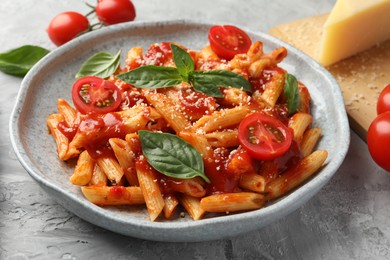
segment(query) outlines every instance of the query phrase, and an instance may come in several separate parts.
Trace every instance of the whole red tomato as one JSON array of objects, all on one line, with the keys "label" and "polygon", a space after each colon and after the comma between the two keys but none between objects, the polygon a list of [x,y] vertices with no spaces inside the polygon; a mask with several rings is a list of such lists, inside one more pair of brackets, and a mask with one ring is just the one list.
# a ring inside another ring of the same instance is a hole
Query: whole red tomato
[{"label": "whole red tomato", "polygon": [[105,25],[110,25],[125,22],[132,21],[136,18],[136,13],[135,8],[133,4],[130,0],[99,0],[95,9],[98,19]]},{"label": "whole red tomato", "polygon": [[89,22],[87,18],[83,15],[79,13],[75,12],[65,12],[59,14],[52,19],[47,29],[47,32],[52,42],[58,46],[59,46],[71,40],[80,34],[89,30]]},{"label": "whole red tomato", "polygon": [[377,105],[377,114],[380,114],[387,111],[390,111],[390,84],[388,84],[381,92],[378,98]]},{"label": "whole red tomato", "polygon": [[367,142],[370,154],[374,161],[380,166],[384,169],[390,172],[390,110],[377,116],[371,124],[368,130],[367,137]]}]

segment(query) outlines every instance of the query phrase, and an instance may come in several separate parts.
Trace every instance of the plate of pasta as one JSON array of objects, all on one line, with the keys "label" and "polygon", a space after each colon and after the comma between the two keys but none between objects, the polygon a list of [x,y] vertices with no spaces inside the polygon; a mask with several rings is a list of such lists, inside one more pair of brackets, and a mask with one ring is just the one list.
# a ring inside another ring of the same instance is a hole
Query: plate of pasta
[{"label": "plate of pasta", "polygon": [[60,204],[78,216],[96,225],[124,235],[158,241],[201,241],[219,239],[240,234],[263,227],[295,210],[318,192],[331,178],[343,161],[349,145],[349,127],[341,93],[337,83],[324,68],[296,49],[268,35],[231,25],[219,25],[181,20],[160,22],[135,22],[111,26],[82,36],[53,51],[40,61],[24,78],[10,122],[11,141],[18,158],[29,174]]}]

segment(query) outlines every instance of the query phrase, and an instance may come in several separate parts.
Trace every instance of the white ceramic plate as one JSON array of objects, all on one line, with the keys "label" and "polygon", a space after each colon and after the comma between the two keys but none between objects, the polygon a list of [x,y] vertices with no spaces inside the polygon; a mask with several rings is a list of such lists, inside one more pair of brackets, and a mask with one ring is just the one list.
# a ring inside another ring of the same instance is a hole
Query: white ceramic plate
[{"label": "white ceramic plate", "polygon": [[156,222],[150,222],[147,212],[143,207],[130,208],[122,207],[101,208],[87,201],[81,193],[79,187],[73,186],[69,180],[73,167],[59,160],[57,156],[54,140],[48,133],[45,120],[48,115],[55,112],[57,99],[62,97],[71,102],[71,88],[76,73],[86,59],[97,52],[103,51],[115,53],[122,48],[122,57],[131,46],[141,46],[146,49],[151,43],[166,41],[174,41],[197,50],[208,44],[207,35],[210,24],[186,21],[170,21],[166,22],[135,22],[107,27],[87,34],[53,51],[36,65],[23,80],[14,110],[11,117],[10,128],[12,144],[18,158],[27,171],[58,203],[85,220],[109,230],[130,236],[151,240],[168,241],[199,241],[219,239],[244,233],[261,227],[286,215],[299,207],[320,190],[338,169],[346,154],[349,144],[349,127],[341,93],[336,82],[329,73],[307,56],[288,45],[266,34],[246,30],[252,39],[263,41],[266,52],[282,45],[288,49],[289,55],[280,65],[306,84],[312,96],[315,125],[323,129],[323,136],[317,148],[327,150],[329,154],[326,164],[312,179],[291,193],[266,207],[255,211],[204,219],[199,221],[193,221],[190,217],[178,218],[172,221],[161,220]]}]

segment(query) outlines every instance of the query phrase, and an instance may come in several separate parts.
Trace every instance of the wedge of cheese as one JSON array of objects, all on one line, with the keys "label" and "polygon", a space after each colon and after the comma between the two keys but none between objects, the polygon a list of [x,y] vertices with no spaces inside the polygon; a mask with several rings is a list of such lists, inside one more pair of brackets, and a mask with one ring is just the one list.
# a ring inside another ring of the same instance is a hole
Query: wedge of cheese
[{"label": "wedge of cheese", "polygon": [[318,60],[322,65],[327,66],[335,63],[343,59],[365,50],[373,46],[390,38],[390,0],[338,0],[324,25]]}]

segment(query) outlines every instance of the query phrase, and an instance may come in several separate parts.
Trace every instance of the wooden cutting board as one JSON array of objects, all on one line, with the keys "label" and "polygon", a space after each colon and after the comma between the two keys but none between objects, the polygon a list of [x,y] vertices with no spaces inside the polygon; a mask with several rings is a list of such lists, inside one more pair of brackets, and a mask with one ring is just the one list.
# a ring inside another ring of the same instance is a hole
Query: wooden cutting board
[{"label": "wooden cutting board", "polygon": [[[346,110],[349,117],[351,128],[365,141],[369,125],[376,116],[376,104],[380,91],[388,84],[390,84],[390,40],[385,42],[359,54],[339,62],[326,68],[335,78],[339,84],[343,94]],[[328,14],[312,17],[295,21],[277,26],[270,29],[270,34],[288,43],[301,50],[313,58],[318,57],[319,47],[322,31],[323,24],[325,23]]]}]

